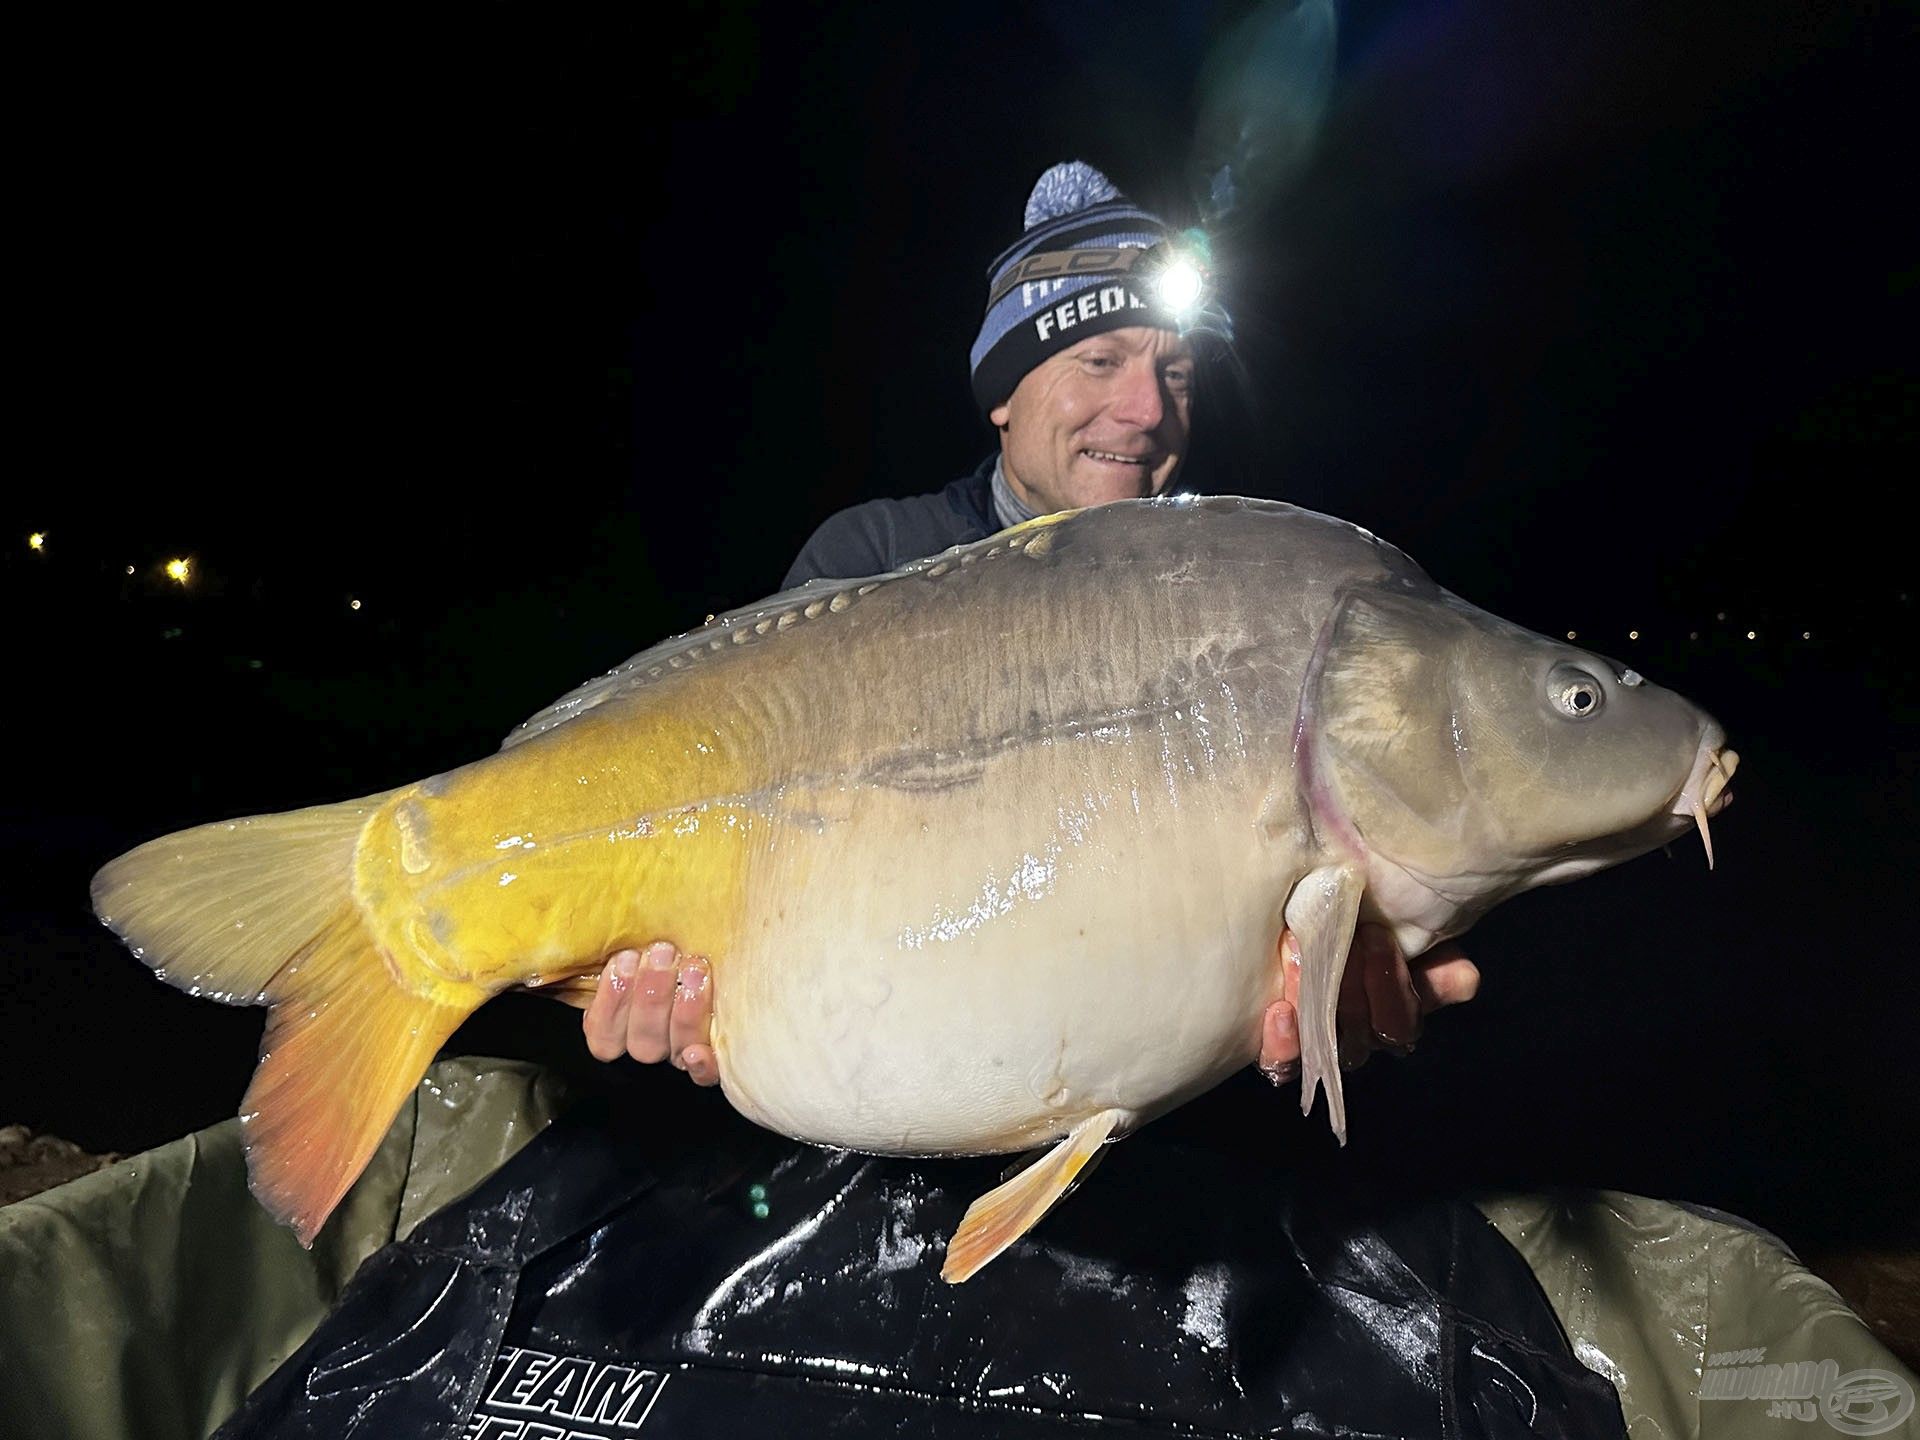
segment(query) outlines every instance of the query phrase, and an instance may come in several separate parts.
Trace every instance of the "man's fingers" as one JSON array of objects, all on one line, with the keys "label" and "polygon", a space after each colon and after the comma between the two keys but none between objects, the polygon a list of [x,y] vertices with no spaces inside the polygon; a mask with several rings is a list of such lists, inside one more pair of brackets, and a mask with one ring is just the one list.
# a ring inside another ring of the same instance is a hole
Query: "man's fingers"
[{"label": "man's fingers", "polygon": [[582,1020],[589,1051],[598,1059],[610,1061],[626,1055],[646,1064],[670,1058],[700,1085],[709,1086],[719,1083],[718,1061],[711,1044],[712,986],[709,966],[704,957],[688,957],[684,962],[671,942],[655,942],[641,951],[625,949],[610,956]]},{"label": "man's fingers", "polygon": [[614,1060],[626,1053],[627,1003],[631,994],[633,978],[640,959],[639,952],[630,949],[617,952],[609,958],[583,1018],[583,1029],[590,1053],[603,1062]]},{"label": "man's fingers", "polygon": [[1283,999],[1270,1005],[1264,1013],[1261,1045],[1258,1062],[1259,1069],[1275,1085],[1285,1084],[1297,1078],[1299,1070],[1300,1046],[1296,1011],[1292,1005]]},{"label": "man's fingers", "polygon": [[1366,997],[1372,1043],[1405,1051],[1419,1037],[1421,1010],[1406,962],[1390,930],[1381,925],[1369,924],[1358,927],[1349,964],[1361,971]]},{"label": "man's fingers", "polygon": [[637,1061],[652,1063],[668,1058],[670,1018],[675,993],[678,954],[672,943],[656,942],[647,947],[641,954],[629,1002],[624,1049]]},{"label": "man's fingers", "polygon": [[1411,981],[1423,1011],[1428,1013],[1439,1008],[1472,1000],[1477,993],[1481,974],[1471,960],[1461,953],[1458,946],[1449,942],[1436,947],[1414,961],[1411,967]]},{"label": "man's fingers", "polygon": [[717,1058],[711,1047],[705,1044],[693,1044],[681,1051],[680,1060],[689,1077],[699,1086],[712,1086],[718,1084],[720,1078]]},{"label": "man's fingers", "polygon": [[1283,984],[1283,997],[1286,1003],[1296,1011],[1296,1022],[1301,974],[1301,951],[1297,940],[1290,930],[1283,929],[1281,937]]},{"label": "man's fingers", "polygon": [[708,966],[704,957],[690,957],[681,964],[672,1005],[668,1040],[670,1055],[677,1067],[690,1069],[684,1054],[690,1046],[707,1047],[710,1040],[711,988]]}]

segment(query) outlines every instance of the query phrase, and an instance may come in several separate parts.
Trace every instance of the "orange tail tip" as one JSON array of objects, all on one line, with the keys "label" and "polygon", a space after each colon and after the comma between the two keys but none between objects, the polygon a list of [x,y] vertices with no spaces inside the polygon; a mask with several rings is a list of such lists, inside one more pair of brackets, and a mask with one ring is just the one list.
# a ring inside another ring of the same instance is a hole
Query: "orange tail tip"
[{"label": "orange tail tip", "polygon": [[269,1213],[292,1227],[303,1245],[308,1245],[367,1163],[437,1051],[472,1010],[425,1001],[398,988],[366,941],[357,916],[345,913],[297,954],[283,973],[288,981],[286,998],[272,1006],[262,1043],[260,1063],[242,1103],[242,1123],[252,1191]]},{"label": "orange tail tip", "polygon": [[948,1246],[940,1276],[949,1283],[963,1283],[1033,1227],[1061,1197],[1127,1113],[1116,1109],[1101,1111],[1080,1123],[1066,1138],[1016,1176],[973,1201]]},{"label": "orange tail tip", "polygon": [[92,883],[95,910],[160,977],[176,987],[231,1003],[271,1005],[260,1063],[241,1107],[252,1188],[265,1207],[308,1244],[369,1159],[438,1048],[486,995],[443,987],[430,998],[401,987],[363,925],[350,888],[354,850],[363,825],[386,797],[199,827],[152,841],[105,866]]}]

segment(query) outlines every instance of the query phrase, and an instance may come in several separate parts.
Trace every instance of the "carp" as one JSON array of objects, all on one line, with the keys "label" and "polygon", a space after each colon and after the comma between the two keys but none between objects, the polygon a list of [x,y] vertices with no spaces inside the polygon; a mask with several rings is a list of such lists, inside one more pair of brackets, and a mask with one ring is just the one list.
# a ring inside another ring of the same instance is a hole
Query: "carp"
[{"label": "carp", "polygon": [[1502,898],[1628,860],[1696,826],[1706,842],[1738,759],[1712,717],[1613,661],[1511,625],[1443,590],[1403,553],[1354,525],[1279,503],[1227,497],[1122,502],[1041,519],[867,580],[813,583],[656,646],[535,715],[494,755],[381,795],[199,827],[150,841],[104,866],[92,883],[95,912],[166,982],[219,1000],[271,1007],[258,1066],[241,1109],[253,1191],[309,1244],[444,1041],[491,995],[526,986],[583,1004],[608,953],[661,938],[712,958],[712,1039],[727,1100],[750,1120],[803,1142],[881,1154],[1047,1153],[972,1206],[950,1244],[942,1274],[963,1281],[1037,1222],[1102,1146],[1203,1092],[1257,1056],[1263,1010],[1283,993],[1282,929],[1298,939],[1303,1112],[1324,1088],[1333,1131],[1346,1137],[1334,1007],[1355,924],[1385,923],[1408,955],[1462,932]]}]

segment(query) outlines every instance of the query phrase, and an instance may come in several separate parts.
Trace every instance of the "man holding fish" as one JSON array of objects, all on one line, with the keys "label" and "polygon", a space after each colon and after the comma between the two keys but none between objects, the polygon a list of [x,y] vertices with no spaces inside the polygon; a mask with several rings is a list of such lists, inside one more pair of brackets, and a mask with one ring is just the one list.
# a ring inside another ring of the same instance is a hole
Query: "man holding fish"
[{"label": "man holding fish", "polygon": [[[999,435],[999,450],[971,473],[933,494],[867,502],[831,516],[810,538],[786,576],[785,587],[868,576],[1060,511],[1168,493],[1190,448],[1199,341],[1225,332],[1225,316],[1199,286],[1176,299],[1166,294],[1184,278],[1177,240],[1164,222],[1126,201],[1099,170],[1071,161],[1044,172],[1027,203],[1024,234],[993,263],[988,308],[971,355],[974,398]],[[708,962],[663,940],[610,956],[582,1023],[589,1048],[600,1059],[670,1060],[703,1087],[721,1079],[709,1033],[713,996]],[[1439,944],[1409,964],[1387,927],[1365,923],[1356,930],[1338,1001],[1342,1063],[1357,1066],[1373,1049],[1410,1050],[1427,1012],[1474,997],[1479,972],[1454,943]],[[1258,1067],[1277,1085],[1299,1073],[1298,946],[1290,932],[1281,941],[1288,954],[1287,993],[1265,1011]]]},{"label": "man holding fish", "polygon": [[[671,1294],[645,1244],[689,1245],[649,1205],[693,1193],[613,1165],[583,1167],[588,1195],[551,1232],[642,1263],[607,1290],[698,1309],[661,1332],[705,1357],[735,1312],[802,1334],[813,1276],[801,1247],[835,1212],[881,1218],[886,1265],[841,1267],[854,1287],[895,1275],[961,1284],[1016,1245],[1114,1141],[1255,1061],[1277,1083],[1301,1074],[1303,1110],[1324,1085],[1330,1126],[1346,1138],[1340,1068],[1413,1039],[1423,1012],[1473,995],[1478,971],[1447,945],[1502,898],[1638,856],[1719,812],[1737,759],[1713,718],[1628,669],[1510,625],[1443,590],[1391,545],[1339,520],[1256,499],[1126,504],[1166,492],[1189,448],[1198,325],[1154,306],[1180,258],[1164,229],[1083,166],[1043,176],[1022,239],[999,260],[972,362],[976,399],[1001,436],[998,456],[940,494],[844,511],[811,539],[782,594],[661,644],[547,707],[488,758],[377,796],[196,827],[137,847],[95,876],[95,911],[172,985],[273,1010],[240,1123],[253,1194],[309,1245],[372,1157],[447,1034],[496,992],[532,987],[582,1006],[593,1054],[675,1062],[765,1129],[803,1143],[781,1151],[781,1185],[846,1164],[840,1195],[894,1174],[855,1156],[1040,1155],[904,1249],[899,1206],[807,1202],[770,1242],[733,1233],[704,1294]],[[1223,1230],[1162,1317],[1222,1353],[1231,1236]],[[1269,1191],[1234,1191],[1219,1159],[1173,1154],[1164,1168],[1182,1216],[1251,1196],[1263,1236],[1284,1216]],[[1498,1246],[1456,1268],[1454,1245],[1490,1235],[1460,1201],[1411,1220],[1450,1278],[1513,1263]],[[554,1127],[512,1164],[541,1178],[501,1182],[521,1219],[570,1144],[618,1159],[583,1129]],[[944,1290],[920,1306],[955,1322],[880,1333],[895,1349],[924,1328],[981,1351]],[[1059,1282],[1045,1246],[1008,1255],[1009,1288]],[[1567,1380],[1618,1406],[1542,1316]],[[831,1354],[832,1376],[906,1373]],[[1423,1349],[1411,1357],[1421,1405],[1437,1379]],[[1504,1381],[1448,1375],[1441,1388],[1494,1392]],[[1369,1257],[1392,1243],[1341,1221]],[[570,1294],[590,1269],[554,1253]],[[347,1316],[348,1345],[364,1355],[366,1316]],[[449,1235],[491,1233],[450,1208]],[[1534,1280],[1515,1270],[1519,1301],[1538,1306]],[[1412,1303],[1432,1300],[1427,1280],[1409,1271]],[[702,1217],[727,1220],[700,1179]],[[1118,1281],[1099,1282],[1102,1325]]]}]

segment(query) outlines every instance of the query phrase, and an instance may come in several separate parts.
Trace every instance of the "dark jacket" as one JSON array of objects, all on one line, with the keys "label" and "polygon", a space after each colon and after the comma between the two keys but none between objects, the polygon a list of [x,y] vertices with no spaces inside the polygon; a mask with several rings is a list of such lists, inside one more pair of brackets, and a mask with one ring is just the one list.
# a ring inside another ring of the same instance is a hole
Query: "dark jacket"
[{"label": "dark jacket", "polygon": [[786,575],[782,588],[788,589],[817,578],[849,579],[882,573],[956,545],[983,539],[1003,528],[995,517],[991,490],[995,457],[990,455],[975,471],[932,494],[869,501],[838,512],[821,524],[804,546]]}]

